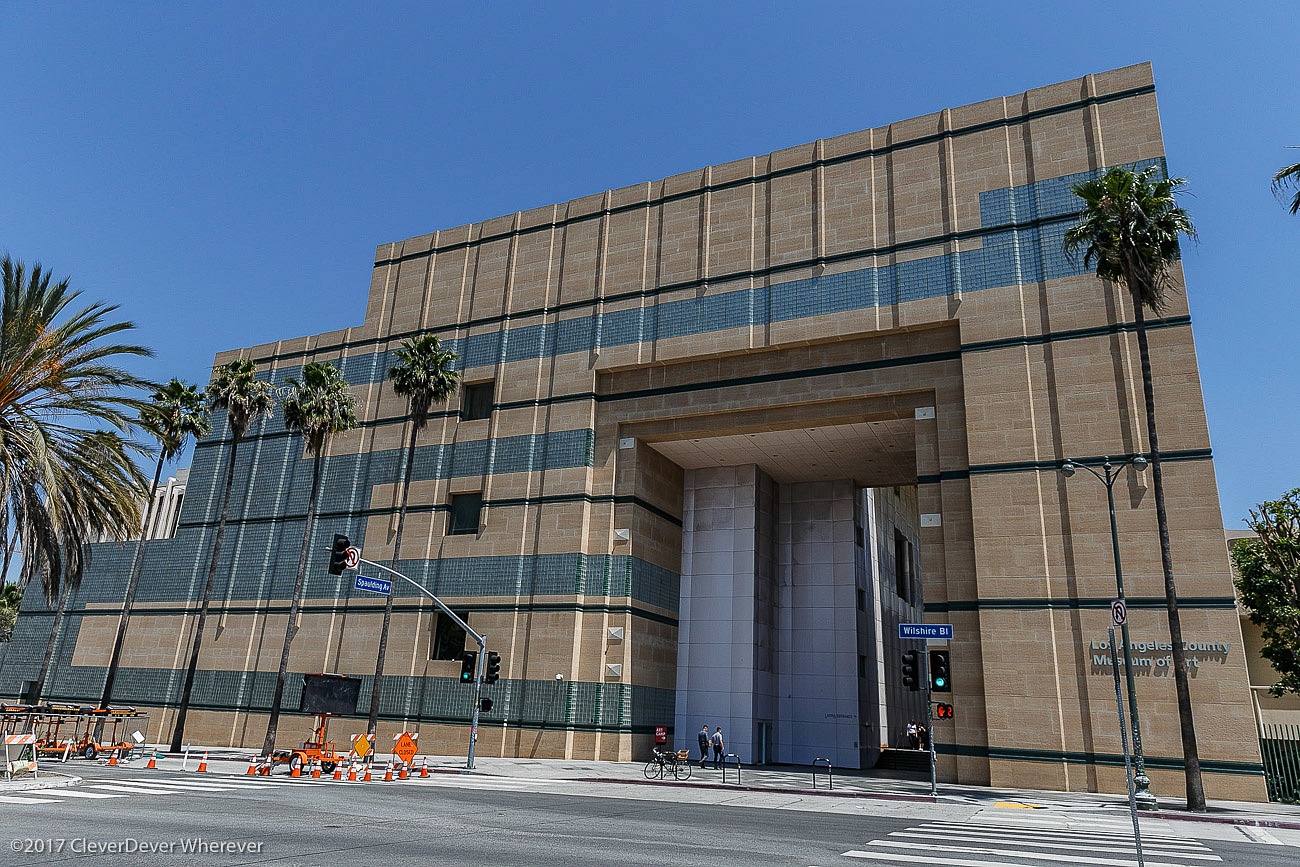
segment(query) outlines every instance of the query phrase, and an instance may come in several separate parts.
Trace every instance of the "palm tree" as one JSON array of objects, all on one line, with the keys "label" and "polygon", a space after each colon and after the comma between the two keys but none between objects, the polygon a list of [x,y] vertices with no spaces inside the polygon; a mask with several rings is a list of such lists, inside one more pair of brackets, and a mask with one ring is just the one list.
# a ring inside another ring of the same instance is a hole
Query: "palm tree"
[{"label": "palm tree", "polygon": [[1289,203],[1289,212],[1294,215],[1300,212],[1300,163],[1281,168],[1274,176],[1272,180],[1272,188],[1275,194],[1280,196],[1289,188],[1295,188],[1294,196]]},{"label": "palm tree", "polygon": [[153,393],[152,404],[140,412],[139,425],[158,440],[159,452],[140,535],[134,554],[125,592],[123,612],[120,616],[100,704],[100,708],[107,708],[110,702],[138,581],[145,541],[148,536],[154,512],[156,494],[164,464],[182,452],[190,438],[201,438],[210,432],[210,420],[203,398],[196,386],[174,378]]},{"label": "palm tree", "polygon": [[310,362],[303,367],[301,380],[288,379],[294,393],[282,403],[286,427],[303,435],[308,453],[313,456],[312,477],[306,519],[280,663],[273,695],[263,753],[269,756],[273,752],[281,707],[291,644],[297,630],[296,621],[300,607],[317,503],[324,450],[333,435],[352,429],[357,425],[354,397],[348,392],[348,385],[338,368],[328,362]]},{"label": "palm tree", "polygon": [[1113,168],[1095,180],[1075,185],[1072,190],[1084,203],[1079,223],[1065,234],[1065,248],[1072,256],[1083,250],[1083,266],[1095,269],[1098,278],[1126,287],[1132,296],[1141,367],[1154,494],[1185,769],[1188,809],[1204,812],[1205,802],[1191,703],[1174,576],[1157,429],[1153,385],[1144,310],[1149,307],[1156,315],[1164,311],[1169,293],[1177,288],[1169,266],[1179,258],[1179,235],[1195,238],[1195,231],[1187,212],[1178,205],[1175,194],[1187,184],[1184,178],[1165,178],[1155,165],[1139,173],[1126,168]]},{"label": "palm tree", "polygon": [[65,453],[55,472],[55,484],[36,508],[44,514],[40,521],[53,528],[62,548],[62,563],[76,571],[65,572],[59,592],[54,622],[37,679],[34,700],[38,700],[44,689],[68,601],[81,582],[83,571],[90,561],[88,541],[107,536],[121,542],[127,539],[139,522],[139,504],[144,488],[144,478],[133,458],[143,453],[142,449],[111,431],[91,431],[82,433]]},{"label": "palm tree", "polygon": [[[462,375],[452,368],[459,354],[443,347],[438,337],[431,334],[423,334],[403,342],[397,353],[397,363],[387,372],[395,393],[408,399],[409,412],[412,421],[403,476],[391,567],[396,570],[399,559],[418,433],[427,425],[431,406],[447,401],[455,391]],[[369,712],[368,733],[373,737],[376,731],[383,671],[393,603],[393,593],[389,592],[386,601]]]},{"label": "palm tree", "polygon": [[191,651],[170,750],[177,753],[182,747],[184,729],[215,579],[232,491],[238,446],[251,423],[259,417],[269,417],[275,404],[270,382],[256,378],[256,364],[250,359],[238,359],[221,366],[205,391],[210,410],[225,410],[231,433],[231,440],[224,491],[206,581],[191,647]]},{"label": "palm tree", "polygon": [[134,328],[133,323],[109,321],[117,306],[94,303],[78,309],[72,306],[81,293],[70,289],[68,278],[57,283],[38,263],[30,269],[4,254],[0,259],[3,298],[0,309],[0,539],[5,540],[4,570],[15,553],[20,556],[19,588],[39,576],[47,603],[56,606],[55,621],[37,683],[37,694],[43,691],[66,602],[79,584],[88,558],[86,543],[102,536],[124,541],[139,522],[139,502],[145,483],[132,457],[142,453],[137,445],[124,437],[143,402],[128,395],[129,390],[150,386],[118,365],[124,356],[148,356],[153,354],[143,346],[116,342],[117,336]]},{"label": "palm tree", "polygon": [[[127,503],[118,496],[123,486],[144,485],[129,459],[124,464],[116,459],[137,447],[121,438],[115,444],[91,435],[103,429],[126,433],[146,402],[128,395],[129,391],[153,386],[118,366],[123,356],[147,357],[153,354],[143,346],[114,342],[118,334],[134,329],[133,323],[108,321],[118,307],[96,303],[76,310],[70,307],[81,293],[69,289],[69,280],[53,283],[51,274],[35,264],[30,271],[6,255],[0,257],[3,299],[0,305],[0,499],[0,539],[6,540],[5,568],[13,552],[21,553],[20,587],[39,575],[47,599],[52,603],[61,596],[66,580],[78,581],[83,569],[84,543],[93,539],[98,524],[106,529],[105,535],[125,540],[139,520],[138,502]],[[113,452],[102,470],[87,476],[86,457],[99,448]],[[78,491],[67,487],[102,482],[105,487]],[[67,510],[82,507],[84,515]]]}]

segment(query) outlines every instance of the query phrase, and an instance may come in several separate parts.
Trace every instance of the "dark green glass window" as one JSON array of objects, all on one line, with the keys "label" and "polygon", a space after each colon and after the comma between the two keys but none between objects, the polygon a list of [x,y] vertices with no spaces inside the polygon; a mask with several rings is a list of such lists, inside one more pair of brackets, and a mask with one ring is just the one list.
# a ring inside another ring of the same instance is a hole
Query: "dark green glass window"
[{"label": "dark green glass window", "polygon": [[479,529],[483,498],[481,492],[452,495],[450,501],[450,514],[447,535],[468,534],[477,534]]},{"label": "dark green glass window", "polygon": [[473,384],[464,386],[462,392],[463,399],[461,416],[463,420],[487,419],[492,414],[495,382],[489,382]]}]

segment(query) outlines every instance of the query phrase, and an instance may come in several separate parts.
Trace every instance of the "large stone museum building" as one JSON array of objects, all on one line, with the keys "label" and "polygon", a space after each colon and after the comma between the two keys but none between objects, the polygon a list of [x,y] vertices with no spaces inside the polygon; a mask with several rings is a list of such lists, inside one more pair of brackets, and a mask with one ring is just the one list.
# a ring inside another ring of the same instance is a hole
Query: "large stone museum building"
[{"label": "large stone museum building", "polygon": [[[379,246],[364,321],[342,330],[225,352],[215,362],[248,357],[277,385],[314,359],[338,363],[356,395],[361,426],[329,444],[286,709],[296,710],[303,672],[373,677],[384,600],[326,572],[331,535],[346,532],[371,560],[390,561],[409,420],[385,376],[403,339],[431,331],[460,353],[464,385],[420,435],[398,568],[462,613],[504,659],[477,745],[483,755],[645,760],[659,725],[677,747],[692,747],[699,726],[720,727],[742,761],[869,767],[925,712],[924,695],[901,684],[902,622],[952,623],[951,658],[955,719],[933,724],[942,781],[1121,792],[1123,765],[1106,636],[1116,589],[1105,488],[1083,472],[1066,479],[1060,464],[1132,458],[1148,448],[1131,299],[1064,254],[1061,237],[1078,215],[1071,186],[1111,166],[1162,164],[1165,158],[1151,70],[1142,64]],[[1149,329],[1173,550],[1208,797],[1263,799],[1264,788],[1186,296],[1180,291]],[[239,446],[231,511],[185,739],[198,743],[261,746],[303,530],[312,463],[278,411]],[[231,433],[223,415],[196,449],[175,536],[150,542],[114,698],[151,709],[150,740],[170,738],[216,522]],[[1127,468],[1114,488],[1147,762],[1158,794],[1182,792],[1181,754],[1150,473]],[[398,586],[382,690],[380,741],[405,728],[433,755],[465,752],[473,690],[458,681],[465,636],[413,589]],[[99,696],[134,547],[100,544],[61,631],[45,695],[82,702]],[[39,669],[53,617],[33,591],[0,663],[0,695],[17,695]],[[311,718],[290,713],[279,727],[283,745],[308,733]],[[365,729],[362,717],[333,722],[335,740]]]}]

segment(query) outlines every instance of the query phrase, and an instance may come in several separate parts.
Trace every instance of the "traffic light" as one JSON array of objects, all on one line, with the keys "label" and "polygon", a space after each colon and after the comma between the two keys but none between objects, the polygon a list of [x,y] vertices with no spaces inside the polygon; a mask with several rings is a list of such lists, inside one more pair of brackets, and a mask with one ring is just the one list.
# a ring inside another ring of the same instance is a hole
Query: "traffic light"
[{"label": "traffic light", "polygon": [[917,691],[919,687],[918,670],[917,666],[918,660],[918,655],[916,650],[908,650],[902,654],[902,681],[905,687],[911,691]]},{"label": "traffic light", "polygon": [[349,538],[342,534],[334,534],[328,571],[332,575],[341,575],[345,567],[346,552],[351,546]]},{"label": "traffic light", "polygon": [[481,697],[479,705],[480,712],[490,712],[494,703],[492,698],[488,697]]},{"label": "traffic light", "polygon": [[932,692],[952,692],[948,650],[931,650],[929,654],[929,666],[930,688]]},{"label": "traffic light", "polygon": [[947,703],[938,703],[936,706],[936,717],[939,719],[949,720],[954,719],[954,710],[952,705]]},{"label": "traffic light", "polygon": [[476,674],[476,668],[478,655],[478,651],[465,651],[462,655],[462,667],[460,677],[460,682],[465,683],[470,683],[474,682]]},{"label": "traffic light", "polygon": [[488,651],[486,661],[486,668],[484,678],[484,683],[488,684],[495,683],[499,678],[501,658],[499,653]]}]

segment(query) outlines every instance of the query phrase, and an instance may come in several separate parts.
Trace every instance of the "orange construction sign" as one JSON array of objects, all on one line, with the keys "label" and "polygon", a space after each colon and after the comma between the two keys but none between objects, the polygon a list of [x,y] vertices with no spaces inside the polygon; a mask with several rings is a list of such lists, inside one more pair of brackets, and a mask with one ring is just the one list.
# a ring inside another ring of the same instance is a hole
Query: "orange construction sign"
[{"label": "orange construction sign", "polygon": [[397,739],[392,751],[393,755],[397,756],[404,763],[409,764],[418,752],[418,748],[415,741],[408,732],[403,732]]}]

